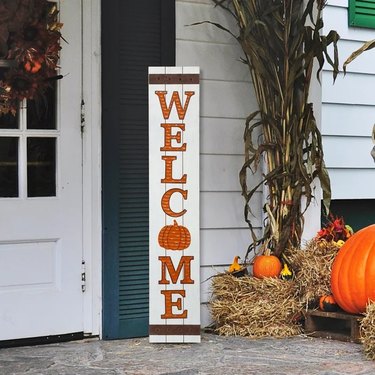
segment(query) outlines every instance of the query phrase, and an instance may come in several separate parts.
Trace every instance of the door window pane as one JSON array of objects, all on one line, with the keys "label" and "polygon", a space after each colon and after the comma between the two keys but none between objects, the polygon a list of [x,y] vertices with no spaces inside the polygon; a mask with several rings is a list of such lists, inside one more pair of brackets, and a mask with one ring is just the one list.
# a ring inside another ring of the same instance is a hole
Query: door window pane
[{"label": "door window pane", "polygon": [[46,94],[40,97],[36,100],[29,100],[27,103],[27,129],[56,129],[56,84],[53,84],[53,86],[47,89]]},{"label": "door window pane", "polygon": [[[17,129],[18,127],[18,114],[14,115],[10,114],[2,114],[4,115],[0,115],[0,129]],[[0,80],[3,80],[6,72],[8,69],[8,67],[4,67],[0,65]],[[8,61],[2,61],[2,63],[6,63]]]},{"label": "door window pane", "polygon": [[18,197],[18,137],[0,137],[0,197]]},{"label": "door window pane", "polygon": [[16,115],[8,114],[4,114],[0,115],[0,129],[18,129],[18,112]]},{"label": "door window pane", "polygon": [[28,197],[56,196],[56,138],[51,138],[29,137],[27,140],[27,185]]}]

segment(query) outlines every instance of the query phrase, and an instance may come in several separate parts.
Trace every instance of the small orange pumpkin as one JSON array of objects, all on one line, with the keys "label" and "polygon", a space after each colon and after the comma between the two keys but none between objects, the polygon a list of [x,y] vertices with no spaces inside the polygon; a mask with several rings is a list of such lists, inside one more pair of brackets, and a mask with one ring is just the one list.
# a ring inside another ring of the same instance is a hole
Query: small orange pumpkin
[{"label": "small orange pumpkin", "polygon": [[369,301],[375,301],[375,290],[374,286],[375,274],[375,224],[374,224],[360,230],[350,237],[340,249],[333,263],[331,275],[331,289],[334,297],[340,307],[347,312],[355,314],[359,314],[365,312],[366,306]]},{"label": "small orange pumpkin", "polygon": [[335,299],[334,299],[333,295],[325,295],[319,298],[319,308],[324,311],[331,312],[337,311],[338,307],[338,306]]},{"label": "small orange pumpkin", "polygon": [[187,249],[190,245],[191,241],[191,236],[189,230],[185,226],[179,225],[175,219],[173,225],[167,225],[162,228],[159,233],[158,238],[159,245],[164,248],[170,250],[183,250]]},{"label": "small orange pumpkin", "polygon": [[278,257],[270,254],[270,250],[268,248],[263,255],[259,255],[255,257],[253,265],[253,273],[254,277],[260,278],[269,277],[278,277],[282,268],[282,264]]},{"label": "small orange pumpkin", "polygon": [[31,61],[27,61],[24,65],[25,70],[33,74],[37,73],[41,68],[42,67],[41,62],[37,59],[38,60]]}]

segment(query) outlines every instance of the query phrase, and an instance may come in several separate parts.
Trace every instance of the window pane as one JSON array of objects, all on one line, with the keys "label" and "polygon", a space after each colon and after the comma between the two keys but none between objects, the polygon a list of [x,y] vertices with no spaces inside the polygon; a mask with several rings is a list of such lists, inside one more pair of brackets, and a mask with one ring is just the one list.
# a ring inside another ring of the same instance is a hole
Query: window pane
[{"label": "window pane", "polygon": [[9,68],[9,62],[6,60],[0,60],[0,80],[4,80],[5,75]]},{"label": "window pane", "polygon": [[[0,115],[0,129],[17,129],[18,127],[18,114],[14,116],[11,114],[7,114],[3,115]],[[5,74],[8,69],[7,67],[1,67],[1,64],[0,66],[0,80],[3,80]]]},{"label": "window pane", "polygon": [[0,115],[0,129],[18,129],[18,112],[15,116],[11,114],[6,114]]},{"label": "window pane", "polygon": [[56,138],[49,138],[29,137],[27,140],[27,169],[28,197],[56,196]]},{"label": "window pane", "polygon": [[0,197],[18,197],[18,138],[14,137],[0,137]]},{"label": "window pane", "polygon": [[53,87],[48,88],[44,96],[39,98],[36,100],[29,100],[27,103],[27,129],[56,129],[56,84],[53,84]]}]

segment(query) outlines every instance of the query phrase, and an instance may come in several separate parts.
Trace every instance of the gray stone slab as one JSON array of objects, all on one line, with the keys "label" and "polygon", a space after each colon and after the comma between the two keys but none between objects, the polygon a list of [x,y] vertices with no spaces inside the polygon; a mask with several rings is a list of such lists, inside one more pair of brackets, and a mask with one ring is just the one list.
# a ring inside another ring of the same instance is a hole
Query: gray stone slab
[{"label": "gray stone slab", "polygon": [[221,375],[257,374],[274,375],[286,374],[291,375],[316,375],[375,374],[375,362],[367,360],[363,353],[362,345],[300,336],[286,339],[253,339],[230,337],[224,337],[208,334],[202,334],[202,344],[149,344],[147,338],[126,340],[104,341],[93,339],[66,343],[38,346],[3,349],[0,350],[0,375],[120,375],[124,374],[141,375],[204,375],[208,374]]}]

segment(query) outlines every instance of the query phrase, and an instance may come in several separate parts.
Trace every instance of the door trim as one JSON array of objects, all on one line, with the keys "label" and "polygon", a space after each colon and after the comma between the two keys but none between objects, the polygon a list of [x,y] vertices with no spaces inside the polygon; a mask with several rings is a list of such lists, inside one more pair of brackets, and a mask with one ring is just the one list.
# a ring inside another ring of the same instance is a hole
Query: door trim
[{"label": "door trim", "polygon": [[4,340],[0,341],[0,349],[5,348],[9,348],[25,346],[42,345],[46,344],[59,343],[84,339],[84,335],[83,332],[75,332],[73,333],[38,337],[26,338],[22,339]]},{"label": "door trim", "polygon": [[102,306],[102,259],[101,255],[102,247],[101,191],[101,49],[100,36],[101,32],[100,21],[100,0],[81,1],[82,6],[83,44],[82,58],[83,86],[84,113],[83,152],[83,258],[85,262],[86,284],[86,290],[83,297],[83,310],[84,333],[91,335],[102,335],[102,320],[101,316]]}]

